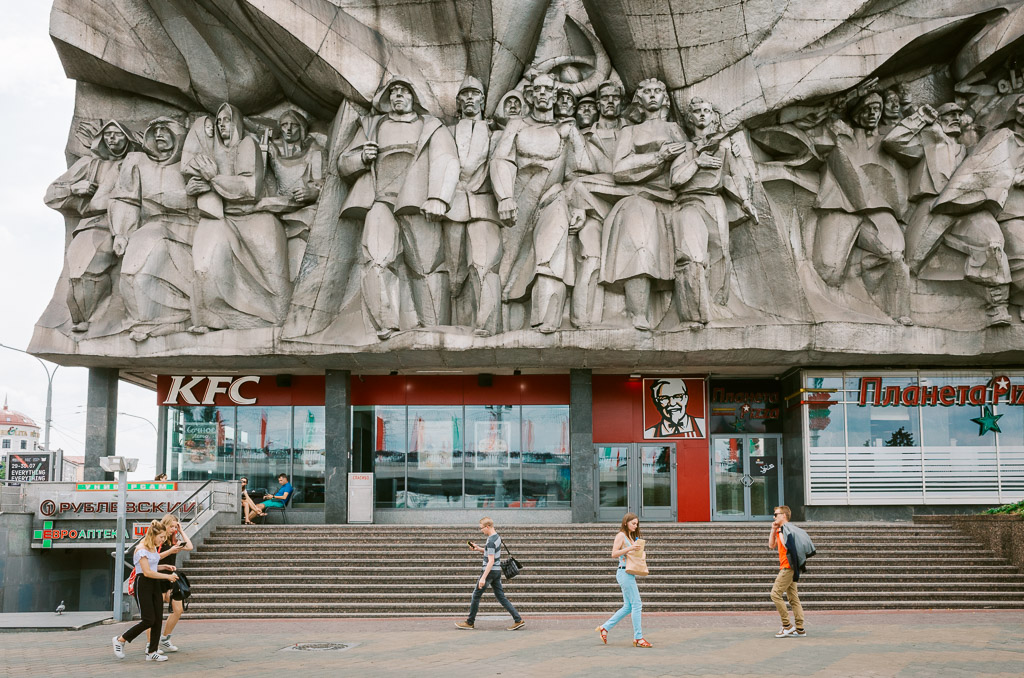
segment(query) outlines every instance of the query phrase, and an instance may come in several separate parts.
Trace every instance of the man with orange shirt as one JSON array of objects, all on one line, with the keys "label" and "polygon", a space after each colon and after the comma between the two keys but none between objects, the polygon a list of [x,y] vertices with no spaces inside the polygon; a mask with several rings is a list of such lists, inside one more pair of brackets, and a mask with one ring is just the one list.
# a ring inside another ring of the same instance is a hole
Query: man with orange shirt
[{"label": "man with orange shirt", "polygon": [[[777,506],[775,510],[769,541],[769,548],[779,550],[780,570],[775,580],[770,596],[780,614],[782,626],[776,636],[778,638],[806,636],[803,611],[798,595],[797,584],[799,573],[795,549],[795,540],[784,532],[783,526],[787,524],[791,516],[791,509],[787,506]],[[795,621],[795,627],[790,625],[788,613],[783,593],[788,597]],[[791,550],[793,557],[792,565],[789,556]]]}]

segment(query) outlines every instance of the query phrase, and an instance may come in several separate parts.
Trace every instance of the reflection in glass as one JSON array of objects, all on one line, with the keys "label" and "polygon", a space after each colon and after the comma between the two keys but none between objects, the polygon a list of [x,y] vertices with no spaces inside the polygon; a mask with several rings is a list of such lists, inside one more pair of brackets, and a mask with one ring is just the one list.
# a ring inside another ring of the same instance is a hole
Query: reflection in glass
[{"label": "reflection in glass", "polygon": [[640,447],[642,486],[642,502],[645,509],[657,507],[671,507],[671,474],[670,453],[672,449],[668,446],[655,446],[645,445]]},{"label": "reflection in glass", "polygon": [[522,438],[523,460],[522,484],[523,490],[522,507],[566,508],[570,506],[571,483],[570,476],[569,406],[522,406]]},{"label": "reflection in glass", "polygon": [[[261,499],[257,490],[263,490],[272,494],[279,486],[277,476],[282,473],[290,476],[291,448],[292,435],[291,426],[291,407],[238,407],[237,445],[236,450],[236,475],[248,477],[249,495],[258,503]],[[292,498],[292,503],[304,501],[297,491]]]},{"label": "reflection in glass", "polygon": [[712,444],[714,465],[715,503],[716,514],[724,516],[745,516],[743,476],[744,472],[743,461],[742,438],[712,438]]},{"label": "reflection in glass", "polygon": [[225,480],[234,478],[234,446],[235,440],[234,407],[199,406],[167,407],[168,427],[168,452],[167,469],[171,480]]},{"label": "reflection in glass", "polygon": [[519,408],[509,405],[471,406],[465,408],[466,424],[466,437],[465,496],[466,508],[481,508],[519,506],[521,498],[521,469]]},{"label": "reflection in glass", "polygon": [[406,506],[406,408],[402,406],[358,406],[353,408],[353,457],[362,456],[372,452],[375,490],[375,507],[380,508],[402,508]]},{"label": "reflection in glass", "polygon": [[596,447],[599,479],[599,507],[604,508],[619,508],[626,509],[628,505],[628,446],[600,446]]},{"label": "reflection in glass", "polygon": [[304,506],[315,506],[324,504],[325,438],[324,407],[320,406],[294,407],[294,453],[292,482],[295,488],[296,497],[292,504],[296,506],[300,503]]},{"label": "reflection in glass", "polygon": [[463,504],[463,427],[461,407],[409,407],[408,422],[408,486],[407,505],[411,508],[461,508]]},{"label": "reflection in glass", "polygon": [[751,511],[751,517],[771,516],[775,506],[779,506],[779,477],[778,438],[750,438],[748,446],[749,456],[748,461],[749,474],[751,479],[750,494]]}]

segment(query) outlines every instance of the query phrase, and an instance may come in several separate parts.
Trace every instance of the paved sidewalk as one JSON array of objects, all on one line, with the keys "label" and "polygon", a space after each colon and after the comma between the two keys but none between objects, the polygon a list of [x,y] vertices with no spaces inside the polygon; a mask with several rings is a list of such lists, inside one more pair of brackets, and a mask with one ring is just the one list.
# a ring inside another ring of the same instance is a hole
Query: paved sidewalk
[{"label": "paved sidewalk", "polygon": [[80,630],[112,619],[112,612],[82,612],[74,611],[64,613],[59,615],[52,612],[18,613],[0,613],[0,632]]},{"label": "paved sidewalk", "polygon": [[[129,624],[106,624],[75,632],[0,633],[3,676],[106,676],[150,669],[153,675],[268,676],[273,675],[320,676],[450,678],[495,676],[544,678],[626,676],[632,668],[645,678],[660,676],[720,676],[919,677],[1020,677],[1024,666],[1024,611],[808,612],[807,638],[774,639],[779,620],[767,613],[651,614],[644,616],[645,633],[654,649],[633,649],[629,618],[613,630],[605,647],[593,629],[605,619],[591,616],[526,617],[528,624],[518,632],[507,632],[508,617],[480,617],[475,631],[457,630],[452,619],[395,619],[193,620],[183,619],[173,637],[181,650],[159,665],[144,662],[144,635],[128,647],[126,660],[114,659],[110,637],[127,629]],[[291,651],[283,649],[303,642],[351,644],[341,652]]]}]

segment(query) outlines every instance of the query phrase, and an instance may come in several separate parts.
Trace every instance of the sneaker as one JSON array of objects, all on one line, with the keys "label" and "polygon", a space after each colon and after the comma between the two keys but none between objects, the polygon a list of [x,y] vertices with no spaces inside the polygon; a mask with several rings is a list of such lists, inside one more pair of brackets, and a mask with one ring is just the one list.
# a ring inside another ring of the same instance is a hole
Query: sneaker
[{"label": "sneaker", "polygon": [[168,661],[169,658],[165,655],[158,652],[148,653],[146,656],[146,661],[155,661],[159,662]]},{"label": "sneaker", "polygon": [[797,629],[790,635],[793,637],[806,637],[807,633],[804,629]]},{"label": "sneaker", "polygon": [[511,631],[515,631],[521,628],[526,624],[525,620],[520,620],[515,622],[509,627],[505,630]]},{"label": "sneaker", "polygon": [[172,644],[169,636],[161,636],[159,643],[159,651],[168,652],[176,652],[179,648]]},{"label": "sneaker", "polygon": [[472,630],[475,628],[473,624],[466,622],[456,622],[455,625],[457,628],[464,629]]},{"label": "sneaker", "polygon": [[775,635],[776,638],[782,638],[787,637],[791,635],[795,632],[795,629],[792,625],[787,627],[781,627],[779,631]]},{"label": "sneaker", "polygon": [[113,650],[115,655],[118,659],[122,659],[126,656],[124,652],[124,643],[119,641],[118,638],[120,636],[114,636],[112,640]]}]

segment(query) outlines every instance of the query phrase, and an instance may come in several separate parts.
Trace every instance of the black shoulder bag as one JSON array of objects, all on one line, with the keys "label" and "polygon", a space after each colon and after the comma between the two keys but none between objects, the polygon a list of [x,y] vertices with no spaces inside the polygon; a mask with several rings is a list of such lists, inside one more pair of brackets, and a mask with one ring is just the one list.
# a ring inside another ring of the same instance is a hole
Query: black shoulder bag
[{"label": "black shoulder bag", "polygon": [[182,598],[183,608],[184,610],[188,610],[189,600],[192,593],[190,582],[184,572],[177,571],[178,579],[175,583]]},{"label": "black shoulder bag", "polygon": [[514,558],[503,539],[502,543],[503,547],[508,554],[508,558],[501,561],[501,569],[506,579],[509,580],[517,576],[523,568],[520,562]]}]

